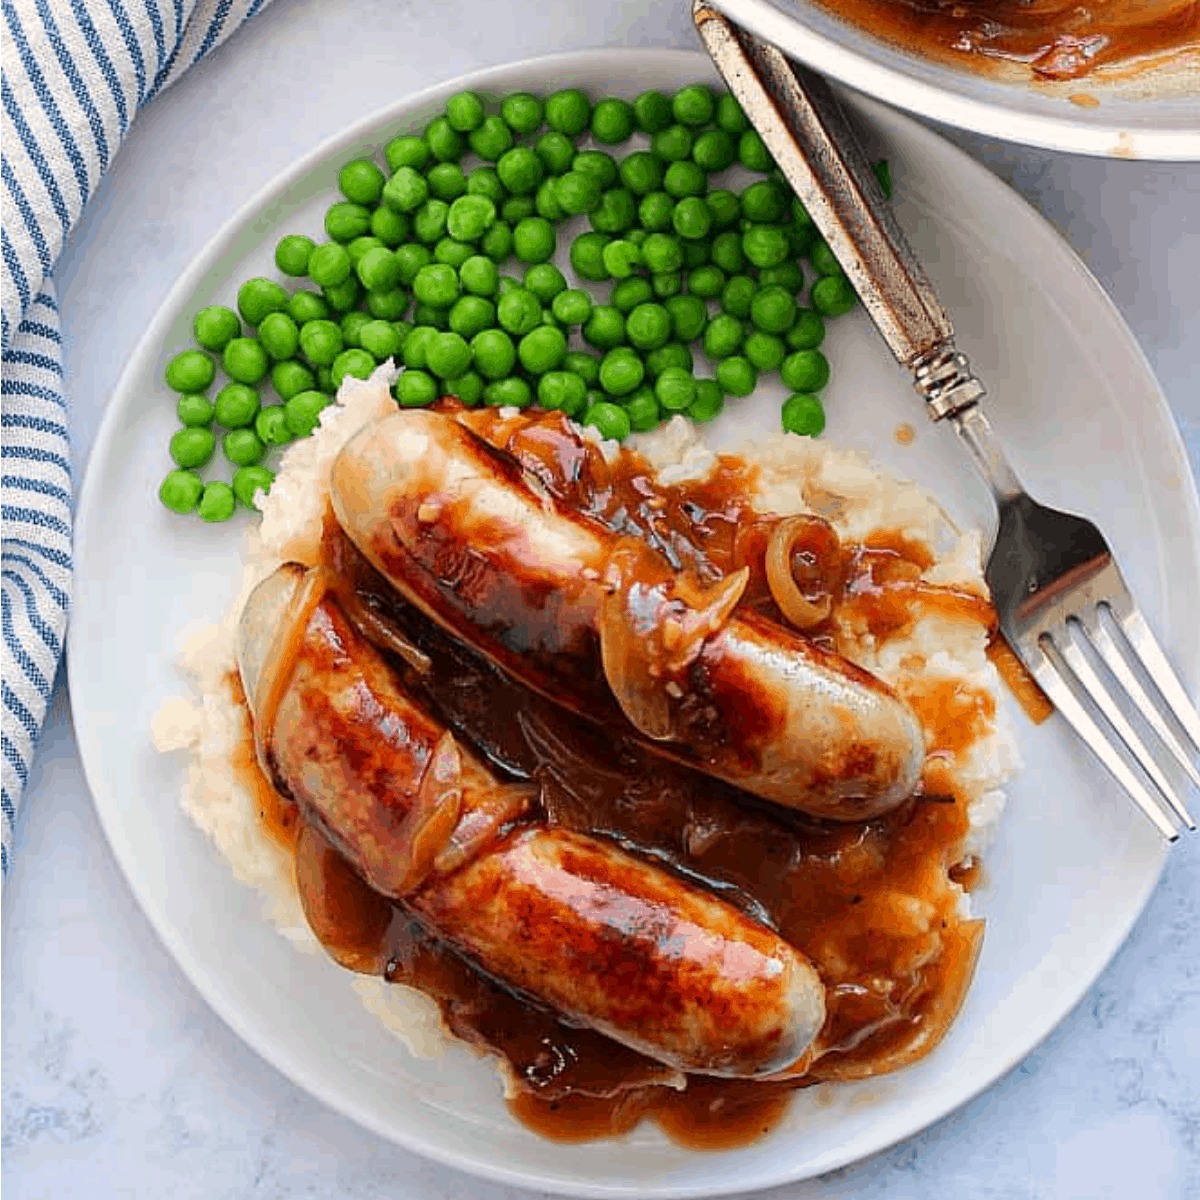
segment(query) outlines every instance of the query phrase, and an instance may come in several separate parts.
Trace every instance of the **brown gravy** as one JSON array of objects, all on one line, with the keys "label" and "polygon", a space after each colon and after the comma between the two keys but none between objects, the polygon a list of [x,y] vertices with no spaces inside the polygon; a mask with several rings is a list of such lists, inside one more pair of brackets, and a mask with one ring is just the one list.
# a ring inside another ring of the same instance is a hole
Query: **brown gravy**
[{"label": "brown gravy", "polygon": [[[328,521],[320,572],[352,621],[384,651],[402,684],[507,779],[534,782],[541,793],[535,819],[609,838],[661,862],[752,914],[806,952],[826,982],[828,1018],[804,1072],[766,1083],[691,1076],[681,1092],[672,1071],[596,1033],[566,1024],[537,1003],[506,989],[435,936],[404,905],[373,892],[298,808],[277,795],[260,773],[249,726],[237,765],[256,795],[266,831],[293,850],[296,882],[310,927],[334,959],[347,968],[418,988],[436,1000],[452,1033],[504,1062],[517,1090],[508,1105],[518,1119],[547,1138],[575,1142],[617,1136],[649,1117],[681,1145],[719,1150],[755,1141],[782,1120],[792,1091],[824,1081],[862,1078],[916,1061],[937,1043],[957,1010],[971,976],[983,926],[959,918],[957,883],[970,887],[976,870],[961,852],[968,827],[965,798],[955,792],[948,762],[974,744],[991,712],[991,697],[968,688],[934,684],[909,697],[933,736],[933,746],[918,794],[884,818],[843,826],[775,811],[725,785],[647,755],[640,747],[562,711],[523,689],[400,600],[337,528]],[[498,415],[471,414],[473,424],[531,465],[542,462],[544,485],[603,523],[649,540],[681,568],[711,579],[746,563],[757,581],[765,532],[749,513],[750,468],[729,458],[709,480],[665,489],[636,458],[609,467],[598,453],[579,455],[562,421],[552,417],[506,432]],[[995,614],[981,597],[920,583],[918,575],[931,561],[927,548],[896,533],[845,547],[827,585],[835,595],[831,619],[814,635],[836,649],[843,621],[865,622],[880,640],[896,636],[929,608],[948,610],[993,627]],[[755,583],[742,601],[770,611],[770,593]],[[416,648],[415,657],[392,654],[394,639]]]},{"label": "brown gravy", "polygon": [[1086,6],[1067,0],[821,0],[824,6],[849,21],[906,50],[983,73],[1002,63],[1027,68],[1035,79],[1062,80],[1082,77],[1097,69],[1154,65],[1171,56],[1200,50],[1200,4],[1195,0],[1095,0]]}]

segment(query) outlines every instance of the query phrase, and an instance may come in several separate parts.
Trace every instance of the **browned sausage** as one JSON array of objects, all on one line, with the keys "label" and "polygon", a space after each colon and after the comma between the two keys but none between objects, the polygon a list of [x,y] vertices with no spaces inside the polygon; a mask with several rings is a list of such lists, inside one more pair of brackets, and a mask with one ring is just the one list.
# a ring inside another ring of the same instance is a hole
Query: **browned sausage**
[{"label": "browned sausage", "polygon": [[598,838],[532,824],[527,815],[533,798],[527,789],[500,783],[428,713],[402,692],[378,651],[358,635],[333,599],[305,593],[314,575],[283,567],[250,597],[239,632],[239,667],[253,711],[259,753],[278,786],[305,808],[374,888],[403,901],[495,978],[642,1053],[684,1071],[744,1077],[773,1074],[801,1060],[824,1021],[824,990],[805,957],[775,934],[716,897]]},{"label": "browned sausage", "polygon": [[[649,747],[773,802],[833,820],[861,819],[884,812],[911,795],[925,756],[922,730],[914,714],[887,686],[839,655],[825,652],[798,634],[755,614],[728,614],[737,579],[696,602],[682,600],[679,579],[654,552],[558,505],[515,461],[446,414],[405,410],[371,423],[352,438],[333,466],[331,496],[338,522],[362,552],[409,601],[526,685],[584,717],[635,733]],[[668,634],[682,639],[688,652],[671,659]]]}]

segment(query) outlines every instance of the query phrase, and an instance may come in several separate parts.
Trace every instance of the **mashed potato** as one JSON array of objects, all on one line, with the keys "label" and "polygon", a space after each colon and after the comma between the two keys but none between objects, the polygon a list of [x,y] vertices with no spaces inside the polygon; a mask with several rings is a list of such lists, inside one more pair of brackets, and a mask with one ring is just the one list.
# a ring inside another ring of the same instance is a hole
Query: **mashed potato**
[{"label": "mashed potato", "polygon": [[[181,800],[191,819],[210,837],[237,877],[263,894],[265,914],[294,946],[309,953],[321,948],[305,921],[293,882],[290,854],[263,832],[252,795],[242,786],[231,764],[244,720],[225,682],[234,666],[237,622],[249,592],[283,561],[317,562],[330,466],[344,442],[361,426],[395,407],[387,389],[395,371],[385,364],[366,381],[346,378],[336,403],[323,411],[318,431],[287,449],[269,496],[261,497],[262,521],[246,538],[243,581],[236,599],[220,623],[183,631],[177,642],[181,672],[191,683],[192,695],[165,703],[154,724],[154,741],[159,750],[180,752],[187,764]],[[980,536],[958,531],[935,502],[914,484],[883,474],[861,455],[787,433],[745,444],[732,451],[758,464],[756,507],[783,515],[819,511],[845,540],[859,540],[877,529],[896,530],[930,547],[936,560],[921,578],[985,595]],[[868,632],[852,637],[848,656],[904,693],[942,677],[991,696],[995,713],[969,751],[952,768],[957,787],[969,800],[968,856],[980,854],[1003,810],[1003,783],[1019,765],[1014,733],[1002,699],[1003,686],[987,655],[987,634],[977,621],[939,613],[924,616],[905,634],[877,647]],[[420,1056],[437,1055],[450,1043],[435,1002],[416,990],[347,972],[345,978],[366,1007]],[[656,467],[664,483],[704,477],[717,461],[687,420],[678,416],[656,432],[631,438],[631,444]],[[617,452],[616,443],[600,443],[607,456]]]}]

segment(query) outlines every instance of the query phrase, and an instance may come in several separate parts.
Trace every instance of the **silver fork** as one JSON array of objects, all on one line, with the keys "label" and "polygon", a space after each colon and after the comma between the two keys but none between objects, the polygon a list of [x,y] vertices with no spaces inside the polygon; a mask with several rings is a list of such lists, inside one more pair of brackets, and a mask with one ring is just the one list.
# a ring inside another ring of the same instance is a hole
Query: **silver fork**
[{"label": "silver fork", "polygon": [[932,420],[950,419],[994,495],[1000,520],[986,571],[1003,634],[1057,708],[1165,837],[1175,841],[1181,825],[1194,830],[1195,824],[1163,767],[1163,753],[1152,749],[1129,717],[1134,709],[1198,788],[1200,777],[1193,760],[1200,748],[1200,717],[1134,601],[1104,537],[1091,521],[1038,504],[1024,491],[979,403],[985,389],[955,346],[953,327],[897,223],[828,85],[812,71],[789,63],[779,50],[738,28],[701,0],[693,0],[693,19],[711,58],[840,263],[899,363],[909,368]]}]

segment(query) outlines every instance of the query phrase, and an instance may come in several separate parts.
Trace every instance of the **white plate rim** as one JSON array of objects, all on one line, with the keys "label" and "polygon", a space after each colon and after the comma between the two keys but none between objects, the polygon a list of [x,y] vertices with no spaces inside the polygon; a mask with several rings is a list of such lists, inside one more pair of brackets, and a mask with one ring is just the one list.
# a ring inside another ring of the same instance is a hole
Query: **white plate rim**
[{"label": "white plate rim", "polygon": [[[329,138],[262,187],[222,225],[168,293],[129,358],[98,429],[79,494],[75,530],[75,563],[85,559],[103,464],[113,452],[125,410],[132,400],[132,382],[158,354],[175,312],[214,265],[229,242],[274,199],[327,159],[394,118],[399,110],[415,109],[467,88],[486,90],[506,86],[511,76],[552,68],[574,72],[611,61],[614,56],[634,56],[672,68],[693,68],[697,78],[712,73],[705,55],[679,50],[606,48],[534,57],[473,72],[398,98]],[[731,1188],[655,1183],[647,1189],[575,1181],[478,1162],[465,1162],[442,1148],[410,1137],[380,1119],[372,1108],[332,1090],[292,1063],[266,1039],[256,1035],[240,1012],[226,1003],[183,937],[156,908],[139,885],[135,857],[112,810],[101,803],[102,781],[96,770],[98,736],[71,690],[71,710],[82,764],[103,833],[143,913],[190,982],[219,1017],[260,1056],[302,1089],[363,1127],[426,1158],[493,1181],[528,1188],[551,1188],[563,1194],[600,1197],[626,1196],[687,1197],[729,1194]],[[1154,872],[1145,879],[1127,921],[1111,929],[1097,973],[1061,993],[1045,1030],[988,1076],[945,1089],[940,1114],[901,1134],[888,1133],[860,1148],[849,1158],[832,1159],[800,1174],[790,1169],[755,1181],[755,1190],[800,1181],[860,1161],[913,1136],[965,1104],[1021,1062],[1049,1036],[1103,972],[1141,914],[1161,874],[1167,850],[1163,846]],[[1143,353],[1110,298],[1052,225],[1018,195],[1014,196],[1061,255],[1061,262],[1106,310],[1125,349],[1147,378],[1147,401],[1158,409],[1171,456],[1184,467],[1178,498],[1200,546],[1200,499],[1178,428]],[[901,124],[909,135],[939,145],[939,152],[957,161],[957,171],[974,173],[982,186],[1011,189],[978,162],[933,131],[882,103],[850,96],[851,105],[876,120]],[[68,678],[71,661],[80,656],[74,621],[67,635]],[[80,579],[75,604],[89,596],[87,581]]]},{"label": "white plate rim", "polygon": [[950,125],[1007,141],[1053,150],[1109,158],[1117,157],[1161,161],[1200,162],[1200,121],[1195,129],[1095,127],[1070,119],[1023,112],[1013,105],[980,101],[945,90],[866,57],[792,18],[769,0],[713,0],[730,18],[818,70],[875,99]]}]

